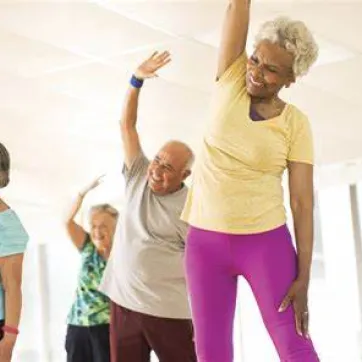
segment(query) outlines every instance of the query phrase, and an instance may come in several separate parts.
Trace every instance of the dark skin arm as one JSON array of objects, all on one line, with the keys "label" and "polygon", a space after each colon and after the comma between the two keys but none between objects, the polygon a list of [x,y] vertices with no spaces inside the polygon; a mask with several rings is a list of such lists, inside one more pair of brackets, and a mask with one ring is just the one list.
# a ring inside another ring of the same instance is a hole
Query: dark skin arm
[{"label": "dark skin arm", "polygon": [[224,20],[219,52],[217,74],[217,79],[219,79],[224,73],[244,51],[245,49],[247,39],[249,24],[250,0],[230,0],[229,3]]},{"label": "dark skin arm", "polygon": [[314,206],[313,189],[313,166],[308,164],[295,162],[289,162],[288,167],[289,177],[290,203],[293,216],[295,235],[296,239],[298,262],[298,275],[288,292],[280,307],[280,311],[285,311],[289,305],[293,306],[295,314],[297,332],[301,335],[308,338],[308,325],[309,321],[308,306],[308,291],[313,249],[313,210]]}]

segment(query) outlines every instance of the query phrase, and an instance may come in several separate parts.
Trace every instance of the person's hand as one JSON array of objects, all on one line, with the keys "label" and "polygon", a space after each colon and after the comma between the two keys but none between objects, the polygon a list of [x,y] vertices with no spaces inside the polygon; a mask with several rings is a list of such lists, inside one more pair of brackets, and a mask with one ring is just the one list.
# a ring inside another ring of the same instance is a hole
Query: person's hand
[{"label": "person's hand", "polygon": [[3,338],[0,342],[0,361],[3,362],[11,362],[12,356],[13,351],[16,340],[16,335],[5,334]]},{"label": "person's hand", "polygon": [[155,52],[147,59],[141,64],[138,67],[135,72],[135,75],[137,79],[143,80],[149,78],[157,77],[157,73],[156,73],[159,69],[163,67],[171,61],[170,54],[168,51],[165,51],[161,53]]},{"label": "person's hand", "polygon": [[308,282],[296,280],[292,284],[288,291],[286,296],[280,305],[279,312],[284,312],[291,304],[293,308],[295,316],[296,328],[297,332],[300,336],[304,336],[305,338],[309,338],[309,334],[308,330],[309,326],[308,296]]},{"label": "person's hand", "polygon": [[80,196],[84,197],[88,192],[95,188],[101,183],[103,182],[104,178],[105,175],[102,175],[98,177],[93,181],[86,187],[84,188],[82,192],[80,192]]}]

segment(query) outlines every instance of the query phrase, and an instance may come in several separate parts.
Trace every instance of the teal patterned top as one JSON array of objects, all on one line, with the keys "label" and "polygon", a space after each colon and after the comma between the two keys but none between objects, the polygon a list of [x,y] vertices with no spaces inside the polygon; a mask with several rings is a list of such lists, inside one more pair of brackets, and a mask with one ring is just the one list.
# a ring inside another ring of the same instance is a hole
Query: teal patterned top
[{"label": "teal patterned top", "polygon": [[81,267],[78,279],[78,284],[76,292],[76,298],[69,313],[67,322],[71,325],[82,326],[91,326],[103,324],[109,324],[110,320],[110,314],[109,299],[105,295],[98,291],[98,287],[101,281],[104,270],[106,266],[106,262],[98,253],[93,243],[91,241],[88,233],[87,237],[81,253]]}]

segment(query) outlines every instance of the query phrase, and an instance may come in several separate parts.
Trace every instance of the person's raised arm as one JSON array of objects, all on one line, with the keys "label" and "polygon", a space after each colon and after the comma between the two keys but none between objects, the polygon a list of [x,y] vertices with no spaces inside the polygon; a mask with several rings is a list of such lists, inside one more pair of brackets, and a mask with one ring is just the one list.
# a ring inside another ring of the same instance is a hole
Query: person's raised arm
[{"label": "person's raised arm", "polygon": [[99,177],[89,185],[81,192],[78,195],[76,200],[73,205],[67,220],[66,225],[68,234],[71,240],[78,250],[80,250],[83,248],[86,238],[86,231],[79,225],[75,222],[75,218],[81,207],[84,199],[88,192],[98,186],[102,181],[102,177],[103,176]]},{"label": "person's raised arm", "polygon": [[170,54],[167,52],[160,53],[156,52],[154,54],[139,65],[132,77],[129,87],[126,94],[120,125],[123,144],[125,165],[129,170],[134,160],[138,155],[141,149],[139,137],[136,126],[140,90],[145,79],[152,78],[157,76],[156,71],[165,65],[170,62]]},{"label": "person's raised arm", "polygon": [[229,0],[229,3],[224,20],[218,59],[217,81],[224,73],[244,51],[246,45],[249,23],[249,18],[250,4],[251,0]]}]

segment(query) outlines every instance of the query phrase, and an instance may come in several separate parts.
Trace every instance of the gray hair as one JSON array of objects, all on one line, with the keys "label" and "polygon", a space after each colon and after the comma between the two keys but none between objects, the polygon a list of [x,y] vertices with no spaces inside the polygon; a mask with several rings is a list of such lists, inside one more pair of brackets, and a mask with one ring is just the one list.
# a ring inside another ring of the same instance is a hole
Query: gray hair
[{"label": "gray hair", "polygon": [[191,152],[189,158],[186,164],[185,168],[190,171],[194,163],[195,159],[195,157],[192,151]]},{"label": "gray hair", "polygon": [[190,146],[189,146],[184,142],[176,140],[169,140],[164,146],[171,144],[176,145],[180,147],[184,148],[187,154],[187,159],[184,170],[191,170],[192,167],[194,163],[195,157],[193,152]]},{"label": "gray hair", "polygon": [[318,46],[312,34],[305,24],[301,21],[295,21],[287,17],[279,17],[271,21],[265,22],[261,27],[256,37],[255,42],[256,46],[261,41],[266,40],[279,45],[294,55],[293,73],[296,77],[301,76],[306,74],[312,65],[317,60],[318,54]]},{"label": "gray hair", "polygon": [[188,158],[185,167],[186,170],[191,170],[191,169],[193,165],[195,160],[195,156],[191,148],[185,143],[183,143],[183,144],[185,148],[187,153],[188,153]]},{"label": "gray hair", "polygon": [[108,214],[114,218],[116,222],[118,220],[119,214],[118,210],[109,204],[105,203],[106,204],[102,204],[96,205],[91,207],[90,211],[90,215],[91,215],[96,212],[103,212]]}]

